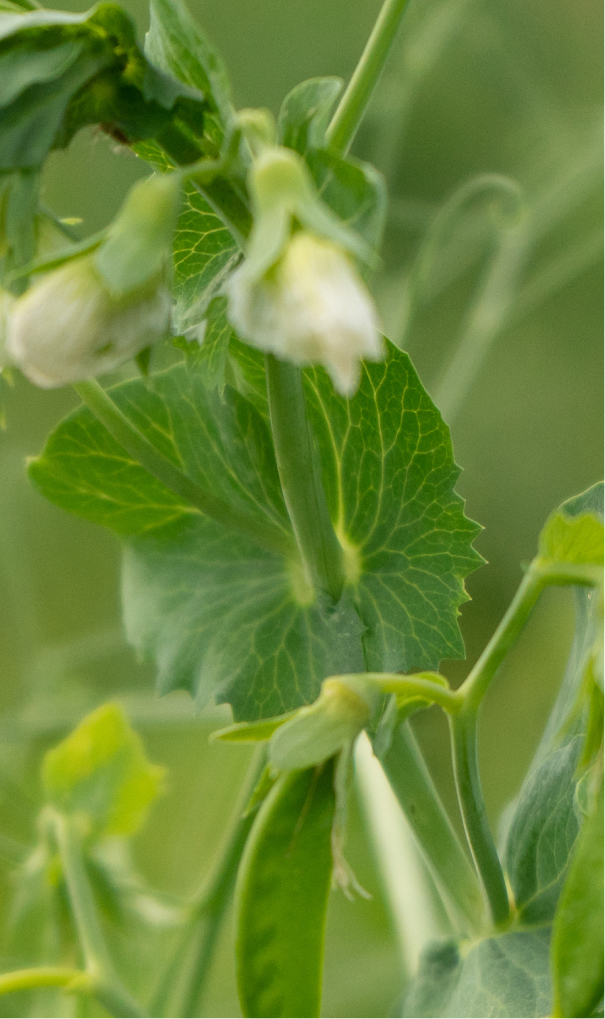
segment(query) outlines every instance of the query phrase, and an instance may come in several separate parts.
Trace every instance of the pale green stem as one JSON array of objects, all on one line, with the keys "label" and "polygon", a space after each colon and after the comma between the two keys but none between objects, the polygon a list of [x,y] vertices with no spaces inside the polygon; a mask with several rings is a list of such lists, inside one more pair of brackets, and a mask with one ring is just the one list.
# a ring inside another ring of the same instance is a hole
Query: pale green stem
[{"label": "pale green stem", "polygon": [[371,34],[351,79],[340,101],[327,131],[326,136],[330,148],[334,151],[345,154],[350,146],[364,114],[397,32],[407,0],[385,0]]},{"label": "pale green stem", "polygon": [[255,814],[244,816],[244,812],[263,770],[266,760],[266,747],[261,745],[254,754],[232,815],[232,819],[217,857],[216,863],[196,900],[191,918],[178,942],[176,951],[154,998],[151,1008],[152,1016],[163,1016],[170,1005],[170,1016],[191,1017],[196,1014],[198,1002],[206,981],[216,943],[233,889],[240,860]]},{"label": "pale green stem", "polygon": [[294,542],[285,530],[281,531],[277,524],[265,523],[237,509],[196,484],[157,449],[119,408],[108,393],[93,378],[74,385],[75,390],[87,406],[121,446],[148,472],[191,506],[227,527],[245,534],[269,551],[291,557],[296,551]]},{"label": "pale green stem", "polygon": [[454,772],[458,797],[466,834],[488,903],[493,921],[496,926],[503,926],[509,921],[511,910],[505,880],[497,851],[490,832],[479,773],[477,742],[477,708],[472,708],[450,716],[450,723]]},{"label": "pale green stem", "polygon": [[374,751],[380,761],[411,828],[423,857],[455,926],[469,937],[478,935],[484,927],[485,919],[483,900],[475,872],[459,841],[440,799],[408,722],[404,720],[395,725],[390,743],[386,748],[374,742]]},{"label": "pale green stem", "polygon": [[308,421],[300,369],[267,353],[265,360],[270,417],[277,465],[284,497],[307,576],[308,583],[327,592],[336,602],[340,597],[345,579],[342,549],[336,536],[330,517],[321,477],[321,470]]},{"label": "pale green stem", "polygon": [[94,982],[95,995],[108,1011],[124,1019],[136,1019],[143,1016],[142,1010],[123,985],[115,970],[105,942],[84,862],[80,838],[71,819],[57,812],[54,816],[54,827],[70,903],[87,970]]},{"label": "pale green stem", "polygon": [[[379,686],[384,693],[394,694],[408,698],[422,697],[431,702],[440,705],[447,713],[455,713],[462,708],[462,700],[457,691],[453,691],[428,678],[429,674],[417,674],[406,676],[400,674],[378,673],[366,673],[352,678],[357,678]],[[349,678],[345,676],[340,678]]]},{"label": "pale green stem", "polygon": [[68,985],[75,984],[74,989],[80,992],[92,992],[94,988],[94,980],[82,970],[48,966],[24,969],[2,974],[0,974],[0,995],[42,987],[62,987],[70,989]]}]

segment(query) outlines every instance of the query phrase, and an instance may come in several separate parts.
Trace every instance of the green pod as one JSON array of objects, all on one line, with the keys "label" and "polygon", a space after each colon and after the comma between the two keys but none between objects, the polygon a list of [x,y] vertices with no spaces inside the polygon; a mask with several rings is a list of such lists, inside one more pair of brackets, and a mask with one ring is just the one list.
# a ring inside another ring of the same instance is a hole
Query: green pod
[{"label": "green pod", "polygon": [[238,987],[243,1014],[247,1017],[315,1017],[320,1015],[321,983],[326,911],[332,871],[331,832],[335,809],[334,762],[330,760],[321,767],[283,774],[264,801],[249,836],[240,867],[236,891],[237,940],[236,946]]}]

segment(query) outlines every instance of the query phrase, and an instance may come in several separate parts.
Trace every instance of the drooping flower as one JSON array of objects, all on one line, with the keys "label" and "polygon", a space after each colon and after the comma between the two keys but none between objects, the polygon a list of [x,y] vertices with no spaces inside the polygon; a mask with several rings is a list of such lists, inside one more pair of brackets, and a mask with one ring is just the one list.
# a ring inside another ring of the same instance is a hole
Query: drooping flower
[{"label": "drooping flower", "polygon": [[330,374],[338,391],[347,396],[353,395],[358,385],[361,359],[379,360],[385,355],[377,314],[371,297],[356,269],[354,258],[366,259],[371,253],[362,238],[339,219],[317,194],[307,168],[298,153],[278,146],[262,146],[249,174],[249,187],[253,202],[254,222],[244,262],[230,277],[225,288],[229,300],[228,317],[242,339],[264,350],[299,365],[321,363]]},{"label": "drooping flower", "polygon": [[63,265],[49,272],[16,300],[9,317],[6,348],[8,356],[33,383],[45,388],[54,388],[112,371],[144,349],[162,339],[169,330],[171,306],[170,286],[171,242],[178,209],[180,181],[176,173],[162,177],[155,176],[134,186],[104,240],[96,249],[85,254],[66,252]]},{"label": "drooping flower", "polygon": [[170,290],[161,279],[122,298],[112,297],[94,265],[93,256],[89,255],[67,263],[44,277],[15,302],[9,320],[6,353],[32,382],[43,388],[55,388],[114,370],[145,347],[161,339],[169,328],[171,304]]},{"label": "drooping flower", "polygon": [[329,373],[337,390],[346,396],[352,395],[358,387],[361,360],[380,360],[385,354],[377,315],[372,299],[360,278],[351,258],[341,247],[308,231],[298,231],[290,239],[283,254],[272,268],[259,279],[249,273],[246,262],[232,275],[226,286],[229,302],[229,318],[241,337],[257,347],[299,365],[313,363],[322,364]]}]

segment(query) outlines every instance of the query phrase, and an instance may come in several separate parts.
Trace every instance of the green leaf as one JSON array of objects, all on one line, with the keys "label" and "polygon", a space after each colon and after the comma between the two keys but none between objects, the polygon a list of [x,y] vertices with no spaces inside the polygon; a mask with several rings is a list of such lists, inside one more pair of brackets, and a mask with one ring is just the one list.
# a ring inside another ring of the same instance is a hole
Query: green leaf
[{"label": "green leaf", "polygon": [[604,535],[603,520],[603,484],[599,483],[581,495],[565,503],[549,517],[540,535],[539,550],[541,556],[554,562],[602,565],[604,557],[603,550]]},{"label": "green leaf", "polygon": [[226,309],[227,299],[223,295],[213,299],[208,309],[201,338],[183,342],[175,341],[197,365],[202,366],[204,372],[206,383],[210,388],[217,387],[222,388],[225,383],[225,372],[227,361],[230,341],[233,335],[232,328],[226,317]]},{"label": "green leaf", "polygon": [[244,1016],[319,1017],[325,919],[332,867],[331,832],[335,808],[333,767],[330,762],[324,768],[286,774],[275,784],[262,805],[249,837],[240,867],[236,892],[238,986]]},{"label": "green leaf", "polygon": [[412,668],[436,670],[441,659],[463,657],[464,648],[457,622],[459,604],[468,599],[462,579],[484,561],[470,544],[481,528],[464,516],[462,500],[453,490],[460,471],[454,462],[448,428],[421,384],[407,355],[389,344],[385,363],[364,365],[359,390],[350,401],[336,394],[323,369],[305,371],[306,389],[311,420],[322,456],[323,479],[332,520],[348,555],[349,575],[357,609],[367,631],[363,639],[368,671],[408,671]]},{"label": "green leaf", "polygon": [[49,802],[62,812],[82,814],[88,818],[89,831],[97,836],[110,835],[131,835],[138,830],[145,818],[149,805],[157,797],[164,771],[147,761],[140,738],[131,728],[120,706],[110,703],[101,706],[83,720],[73,733],[45,755],[43,763],[43,784]]},{"label": "green leaf", "polygon": [[295,711],[271,718],[267,718],[256,722],[241,722],[212,733],[211,739],[229,742],[255,742],[269,740],[280,726],[296,715]]},{"label": "green leaf", "polygon": [[603,995],[603,797],[601,788],[598,794],[596,808],[584,821],[571,862],[568,876],[563,889],[555,917],[551,952],[554,990],[553,1016],[580,1017],[590,1015]]},{"label": "green leaf", "polygon": [[507,840],[506,866],[521,921],[529,925],[552,921],[565,875],[570,854],[578,832],[578,823],[574,807],[576,771],[583,744],[583,736],[574,736],[571,740],[551,753],[537,769],[531,772],[522,789]]},{"label": "green leaf", "polygon": [[452,943],[429,945],[422,959],[419,973],[406,994],[402,1016],[411,1018],[436,1017],[478,1019],[486,1017],[522,1017],[531,1019],[550,1015],[550,978],[548,969],[550,928],[541,928],[534,931],[516,931],[482,940],[459,959]]},{"label": "green leaf", "polygon": [[310,149],[317,149],[322,147],[330,117],[344,84],[341,78],[333,77],[318,77],[301,82],[288,93],[281,105],[277,124],[279,143],[304,155]]},{"label": "green leaf", "polygon": [[[406,355],[391,346],[386,364],[367,366],[358,394],[349,402],[336,395],[324,371],[306,372],[312,422],[321,448],[329,504],[347,555],[350,584],[338,605],[310,592],[297,566],[201,514],[141,469],[84,408],[69,417],[50,438],[43,455],[31,464],[30,476],[47,497],[70,511],[111,527],[128,538],[124,571],[125,616],[130,640],[157,659],[161,691],[185,687],[203,702],[212,695],[231,703],[237,721],[275,716],[314,700],[326,676],[364,671],[361,636],[370,670],[436,669],[440,659],[464,654],[457,622],[458,606],[466,597],[462,578],[483,560],[470,546],[479,528],[464,517],[461,499],[453,491],[457,475],[447,429],[420,383]],[[111,390],[116,403],[161,452],[195,482],[241,510],[290,533],[261,396],[259,362],[251,350],[247,378],[256,406],[229,386],[209,391],[202,368],[179,366],[145,380],[130,382]]]},{"label": "green leaf", "polygon": [[349,227],[361,235],[374,251],[378,251],[382,238],[386,214],[386,186],[382,175],[370,164],[351,158],[343,159],[326,150],[312,150],[306,153],[306,160],[317,188],[321,197],[337,216]]},{"label": "green leaf", "polygon": [[[326,597],[312,597],[296,566],[205,516],[181,500],[137,465],[84,408],[69,417],[50,438],[43,455],[30,466],[30,476],[48,498],[69,510],[129,535],[124,563],[124,600],[127,631],[136,645],[157,658],[161,692],[180,687],[193,691],[202,703],[213,695],[232,704],[236,720],[278,715],[315,699],[325,676],[341,671],[358,672],[363,668],[358,617],[346,597],[335,608]],[[117,403],[169,459],[195,481],[237,507],[290,533],[268,428],[256,409],[230,386],[209,392],[202,372],[177,365],[167,372],[117,387],[111,392]]]},{"label": "green leaf", "polygon": [[150,27],[145,40],[145,53],[156,66],[169,73],[182,82],[205,93],[212,109],[220,114],[224,128],[233,117],[228,74],[222,58],[211,44],[196,21],[191,15],[183,0],[150,0]]}]

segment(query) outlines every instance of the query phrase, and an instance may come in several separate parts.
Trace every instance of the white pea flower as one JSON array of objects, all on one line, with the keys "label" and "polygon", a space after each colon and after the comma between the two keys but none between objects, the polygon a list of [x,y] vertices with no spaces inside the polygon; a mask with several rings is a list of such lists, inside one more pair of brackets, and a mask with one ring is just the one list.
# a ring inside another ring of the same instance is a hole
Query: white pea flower
[{"label": "white pea flower", "polygon": [[359,381],[361,360],[382,360],[384,353],[378,318],[371,296],[361,280],[350,257],[340,245],[301,229],[292,235],[275,264],[261,275],[246,260],[227,281],[228,317],[241,338],[261,349],[297,364],[321,363],[329,373],[337,390],[346,397],[356,392]]},{"label": "white pea flower", "polygon": [[93,254],[70,261],[48,274],[16,300],[9,316],[6,347],[8,356],[34,384],[44,388],[55,388],[113,370],[144,348],[160,340],[168,332],[172,299],[163,274],[138,289],[118,298],[112,295],[95,267]]}]

